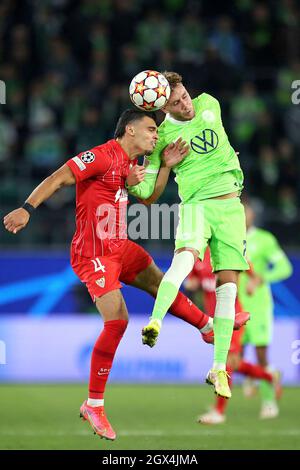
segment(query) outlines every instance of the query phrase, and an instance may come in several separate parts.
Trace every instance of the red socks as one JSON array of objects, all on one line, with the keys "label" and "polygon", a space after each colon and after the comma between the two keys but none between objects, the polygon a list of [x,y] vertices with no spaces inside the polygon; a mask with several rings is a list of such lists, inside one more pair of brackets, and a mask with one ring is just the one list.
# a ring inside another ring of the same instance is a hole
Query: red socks
[{"label": "red socks", "polygon": [[259,379],[263,379],[269,382],[273,382],[273,378],[271,374],[267,372],[264,368],[259,365],[255,365],[244,361],[241,361],[239,366],[237,370],[237,372],[248,376],[254,378]]},{"label": "red socks", "polygon": [[179,292],[175,300],[169,309],[170,313],[179,318],[194,326],[198,329],[202,328],[208,323],[209,317],[203,312],[189,299],[185,295]]},{"label": "red socks", "polygon": [[113,320],[104,322],[104,327],[93,348],[91,359],[91,365],[89,387],[89,398],[98,399],[102,399],[104,393],[105,387],[111,368],[115,353],[125,331],[127,326],[128,321],[119,319],[120,320]]}]

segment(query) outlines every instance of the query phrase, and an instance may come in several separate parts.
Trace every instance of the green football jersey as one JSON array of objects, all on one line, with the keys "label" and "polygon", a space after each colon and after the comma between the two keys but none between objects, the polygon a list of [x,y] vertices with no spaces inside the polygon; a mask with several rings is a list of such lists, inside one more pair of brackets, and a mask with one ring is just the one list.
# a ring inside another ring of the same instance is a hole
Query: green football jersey
[{"label": "green football jersey", "polygon": [[253,227],[247,232],[247,256],[255,271],[264,281],[255,291],[253,295],[248,295],[246,290],[249,277],[246,273],[240,273],[238,292],[239,298],[244,309],[254,315],[262,310],[271,310],[273,306],[273,301],[270,287],[270,283],[282,281],[290,276],[292,272],[292,267],[290,262],[278,243],[275,237],[269,232],[259,228]]},{"label": "green football jersey", "polygon": [[222,123],[219,101],[207,93],[203,93],[192,101],[195,112],[194,118],[188,121],[177,121],[168,114],[158,129],[159,140],[154,152],[147,158],[146,167],[146,176],[144,181],[137,185],[129,188],[130,193],[142,199],[146,199],[153,193],[161,162],[161,152],[169,143],[174,142],[180,137],[190,145],[190,152],[180,163],[172,168],[176,176],[175,180],[178,184],[179,196],[184,203],[194,200],[201,200],[226,194],[242,189],[243,176],[237,156],[230,144]]}]

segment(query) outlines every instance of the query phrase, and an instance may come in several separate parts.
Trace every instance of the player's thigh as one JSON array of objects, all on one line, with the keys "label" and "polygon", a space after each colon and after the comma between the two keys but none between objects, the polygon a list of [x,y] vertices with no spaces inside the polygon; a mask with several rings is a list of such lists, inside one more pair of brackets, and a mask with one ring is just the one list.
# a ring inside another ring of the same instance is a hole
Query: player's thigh
[{"label": "player's thigh", "polygon": [[181,204],[179,207],[179,220],[176,232],[175,251],[185,248],[192,248],[199,252],[199,258],[203,260],[208,241],[211,236],[210,227],[207,220],[203,203],[197,202],[190,204]]},{"label": "player's thigh", "polygon": [[264,347],[268,346],[271,342],[272,338],[273,325],[272,316],[269,310],[258,307],[250,310],[250,319],[245,326],[245,342],[252,345],[256,347]]},{"label": "player's thigh", "polygon": [[[141,246],[129,240],[128,240],[126,244],[125,249],[122,254],[122,267],[120,275],[120,281],[126,284],[133,285],[134,280],[142,273],[146,271],[149,266],[153,263],[153,260],[149,253]],[[146,278],[148,276],[144,274],[144,275],[140,277]],[[153,279],[155,276],[153,273]]]},{"label": "player's thigh", "polygon": [[119,278],[122,266],[118,256],[111,256],[97,257],[90,259],[76,256],[71,259],[72,268],[79,278],[86,286],[94,303],[97,297],[101,297],[107,293],[122,287]]},{"label": "player's thigh", "polygon": [[238,271],[248,270],[249,268],[246,258],[246,229],[244,208],[239,198],[231,198],[229,199],[214,199],[206,203],[206,210],[208,219],[211,227],[212,235],[210,243],[212,265],[214,271],[221,271],[225,270]]},{"label": "player's thigh", "polygon": [[222,270],[224,271],[219,271],[215,272],[216,276],[216,286],[218,287],[224,284],[229,283],[233,283],[237,284],[238,280],[239,271],[227,270]]},{"label": "player's thigh", "polygon": [[151,295],[155,296],[163,277],[163,273],[156,265],[154,261],[147,267],[147,268],[140,272],[130,284],[131,285],[147,292]]},{"label": "player's thigh", "polygon": [[108,292],[101,297],[97,297],[95,302],[96,306],[104,321],[116,320],[120,319],[128,321],[128,313],[126,305],[120,290],[119,289]]}]

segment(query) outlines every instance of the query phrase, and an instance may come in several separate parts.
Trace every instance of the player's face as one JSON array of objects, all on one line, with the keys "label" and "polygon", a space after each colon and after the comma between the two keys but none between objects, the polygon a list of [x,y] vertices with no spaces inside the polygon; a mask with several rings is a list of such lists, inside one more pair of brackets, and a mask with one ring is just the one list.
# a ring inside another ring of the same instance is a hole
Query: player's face
[{"label": "player's face", "polygon": [[182,121],[191,120],[195,116],[195,112],[193,107],[192,100],[189,94],[186,89],[182,84],[178,84],[172,91],[169,99],[167,105],[163,109],[164,113],[169,113],[175,119]]},{"label": "player's face", "polygon": [[139,120],[134,123],[135,131],[135,146],[139,149],[141,154],[150,155],[153,151],[156,145],[158,138],[157,127],[155,121],[151,118],[146,116]]}]

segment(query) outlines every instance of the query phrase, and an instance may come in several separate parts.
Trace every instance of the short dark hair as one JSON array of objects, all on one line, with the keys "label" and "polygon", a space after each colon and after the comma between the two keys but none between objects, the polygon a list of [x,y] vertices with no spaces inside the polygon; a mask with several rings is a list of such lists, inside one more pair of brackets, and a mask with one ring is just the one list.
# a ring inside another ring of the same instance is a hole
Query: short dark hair
[{"label": "short dark hair", "polygon": [[145,117],[149,117],[153,119],[155,123],[157,123],[156,118],[156,114],[153,112],[147,112],[142,110],[136,109],[126,109],[121,115],[117,123],[116,128],[114,134],[114,139],[119,138],[124,136],[126,127],[129,123],[140,120],[141,119]]}]

